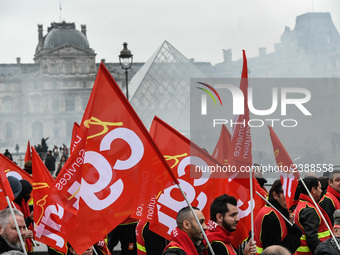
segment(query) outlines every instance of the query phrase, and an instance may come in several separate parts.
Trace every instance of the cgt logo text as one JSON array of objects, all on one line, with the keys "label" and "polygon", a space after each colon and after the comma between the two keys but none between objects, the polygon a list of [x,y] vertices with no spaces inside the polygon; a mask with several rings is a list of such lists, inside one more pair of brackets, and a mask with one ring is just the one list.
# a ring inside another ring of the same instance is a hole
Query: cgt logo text
[{"label": "cgt logo text", "polygon": [[[311,97],[310,91],[304,88],[292,87],[285,87],[279,88],[273,87],[271,98],[272,104],[269,109],[255,109],[253,101],[253,89],[248,87],[248,97],[247,104],[250,112],[255,115],[260,116],[267,116],[276,112],[280,99],[281,116],[287,116],[287,106],[290,105],[297,108],[304,116],[313,116],[304,105],[305,104],[310,101]],[[237,86],[229,84],[217,84],[213,87],[205,83],[199,82],[198,83],[206,87],[196,87],[199,89],[207,93],[201,94],[201,115],[207,115],[208,110],[207,103],[207,94],[211,97],[215,104],[215,106],[219,106],[213,94],[217,97],[220,105],[223,106],[221,98],[215,89],[221,89],[229,91],[232,96],[233,106],[233,115],[244,115],[245,111],[245,99],[242,90]],[[280,124],[284,127],[294,127],[298,125],[298,121],[295,119],[281,119],[275,118],[255,119],[251,119],[246,123],[245,118],[238,118],[238,121],[225,119],[213,119],[213,127],[224,124],[232,126],[239,125],[246,126],[247,124],[251,127],[261,127],[265,125],[275,126],[275,124]],[[266,99],[271,100],[267,96]],[[279,95],[279,90],[280,92],[280,98]]]}]

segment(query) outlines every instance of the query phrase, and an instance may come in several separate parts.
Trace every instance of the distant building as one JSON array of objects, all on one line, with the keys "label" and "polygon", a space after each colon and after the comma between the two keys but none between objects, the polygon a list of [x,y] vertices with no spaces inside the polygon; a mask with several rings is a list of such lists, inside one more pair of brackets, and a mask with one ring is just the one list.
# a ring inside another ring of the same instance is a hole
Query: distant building
[{"label": "distant building", "polygon": [[[74,121],[80,122],[92,88],[99,65],[96,61],[96,53],[90,46],[86,33],[86,26],[82,24],[79,32],[73,23],[52,23],[44,36],[42,25],[38,25],[38,43],[35,51],[33,64],[21,63],[19,57],[16,64],[0,64],[0,148],[11,147],[18,143],[23,149],[29,140],[34,144],[39,144],[42,137],[48,138],[48,146],[67,144],[70,140]],[[185,58],[180,52],[167,42],[164,42],[147,63],[134,63],[129,73],[131,84],[131,103],[148,128],[155,114],[177,128],[180,132],[187,133],[186,121],[188,103],[183,96],[189,93],[186,87],[189,78],[207,77],[226,78],[241,78],[242,60],[233,61],[231,49],[223,50],[224,62],[214,65],[208,62],[197,62]],[[340,77],[340,36],[332,21],[330,13],[307,13],[297,17],[295,29],[285,28],[279,43],[275,44],[275,52],[267,53],[265,48],[260,48],[258,57],[248,58],[249,77],[274,78],[307,78]],[[319,87],[317,95],[320,99],[319,106],[314,106],[320,117],[320,123],[324,121],[335,124],[332,132],[337,135],[339,123],[335,119],[337,106],[324,104],[325,101],[334,103],[338,95]],[[125,77],[117,59],[117,63],[104,63],[120,87],[125,91]],[[329,133],[324,133],[323,138],[328,137]],[[291,140],[297,139],[291,136]]]},{"label": "distant building", "polygon": [[[285,27],[280,43],[276,43],[274,52],[270,53],[266,53],[266,48],[259,48],[259,57],[248,58],[248,67],[250,71],[250,77],[273,78],[324,78],[326,77],[331,78],[340,77],[340,35],[333,23],[330,13],[307,13],[296,17],[295,27],[292,31],[289,27]],[[217,64],[213,72],[209,69],[204,69],[209,76],[220,77],[239,77],[242,66],[241,60],[236,61],[232,61],[232,52],[230,48],[229,50],[223,50],[224,62]]]},{"label": "distant building", "polygon": [[[33,144],[39,144],[42,137],[51,137],[48,141],[50,148],[55,144],[60,145],[70,140],[74,122],[80,122],[93,86],[99,64],[95,62],[96,52],[92,49],[86,36],[86,26],[81,24],[81,31],[76,30],[74,23],[52,23],[48,29],[47,34],[43,36],[43,26],[38,24],[38,43],[34,57],[34,64],[22,64],[19,57],[16,64],[0,64],[0,148],[27,143],[28,139]],[[119,63],[105,63],[107,67],[119,85],[125,89],[125,77]],[[140,67],[142,63],[134,63],[129,73],[131,77]]]}]

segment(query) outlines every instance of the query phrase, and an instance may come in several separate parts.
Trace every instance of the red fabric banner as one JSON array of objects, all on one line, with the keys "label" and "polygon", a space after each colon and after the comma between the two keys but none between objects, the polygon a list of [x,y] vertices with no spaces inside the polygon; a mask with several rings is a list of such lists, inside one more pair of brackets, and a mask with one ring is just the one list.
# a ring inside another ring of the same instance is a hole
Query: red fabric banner
[{"label": "red fabric banner", "polygon": [[32,161],[31,151],[30,146],[30,141],[28,141],[27,147],[24,160],[25,164],[27,161]]},{"label": "red fabric banner", "polygon": [[70,154],[72,154],[75,149],[77,145],[80,141],[81,139],[78,135],[78,134],[80,127],[78,123],[76,122],[74,122],[74,126],[73,126],[71,142],[70,147]]},{"label": "red fabric banner", "polygon": [[0,204],[1,210],[7,207],[8,206],[7,201],[5,197],[8,196],[9,200],[12,201],[15,199],[14,195],[11,188],[8,180],[1,162],[0,163],[0,184],[1,188],[0,193],[0,199],[1,203]]},{"label": "red fabric banner", "polygon": [[62,231],[79,255],[108,233],[130,215],[134,218],[147,220],[152,222],[155,216],[157,196],[163,188],[166,180],[168,180],[170,171],[164,159],[158,151],[149,134],[105,66],[101,63],[93,89],[78,132],[79,142],[58,176],[50,194],[53,199],[67,210],[73,213],[72,217],[65,217]]},{"label": "red fabric banner", "polygon": [[2,164],[4,168],[5,172],[7,176],[11,176],[15,177],[20,180],[23,179],[27,180],[28,181],[32,184],[32,176],[22,169],[17,165],[2,154],[0,154],[0,161]]},{"label": "red fabric banner", "polygon": [[230,148],[231,139],[231,135],[229,131],[225,125],[222,125],[220,136],[218,141],[212,154],[212,155],[220,164],[224,165],[228,165],[228,156]]},{"label": "red fabric banner", "polygon": [[50,199],[48,194],[50,189],[53,185],[54,180],[53,178],[38,154],[32,146],[32,168],[33,184],[34,218],[35,226],[34,231],[35,235],[35,239],[53,248],[66,254],[67,248],[65,239],[63,235],[60,231],[62,222],[62,217],[64,216],[64,212],[63,208],[59,205],[55,203]]},{"label": "red fabric banner", "polygon": [[279,139],[273,130],[272,127],[268,126],[273,147],[275,157],[277,165],[281,171],[280,174],[281,181],[288,209],[293,205],[293,201],[296,189],[300,176],[300,175],[287,152]]},{"label": "red fabric banner", "polygon": [[[247,217],[250,213],[249,190],[236,181],[230,182],[228,178],[220,178],[222,174],[211,171],[205,172],[210,167],[217,169],[222,166],[211,156],[199,147],[163,121],[155,117],[150,129],[150,133],[161,152],[164,156],[176,177],[177,177],[182,188],[192,206],[200,208],[207,219],[210,219],[210,205],[215,198],[225,193],[235,197],[238,201],[238,205],[241,219]],[[176,217],[179,210],[187,205],[177,185],[172,185],[165,188],[157,201],[158,215],[158,222],[150,225],[150,229],[157,233],[165,238],[169,239],[171,231],[176,227]],[[246,225],[248,221],[244,223],[240,222],[238,227],[237,234],[235,234],[235,244],[239,244],[248,236],[250,224]],[[249,179],[240,179],[247,180],[249,185]]]},{"label": "red fabric banner", "polygon": [[243,67],[241,80],[240,85],[240,89],[243,93],[244,97],[244,114],[239,115],[235,116],[234,125],[231,142],[229,159],[237,162],[238,167],[241,165],[246,166],[251,166],[252,162],[252,155],[251,151],[252,147],[250,126],[248,124],[250,116],[249,117],[248,98],[248,76],[247,61],[244,49],[243,51]]}]

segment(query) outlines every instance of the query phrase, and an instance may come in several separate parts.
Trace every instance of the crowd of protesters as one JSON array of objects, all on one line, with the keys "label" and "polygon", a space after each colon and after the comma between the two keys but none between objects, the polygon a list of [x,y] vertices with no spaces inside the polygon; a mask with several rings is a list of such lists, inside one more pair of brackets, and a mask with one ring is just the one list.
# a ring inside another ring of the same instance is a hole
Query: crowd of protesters
[{"label": "crowd of protesters", "polygon": [[[89,255],[96,254],[110,255],[117,243],[121,243],[121,254],[135,255],[188,254],[227,254],[231,255],[242,254],[246,255],[255,254],[284,254],[309,255],[340,254],[340,170],[335,170],[327,176],[320,177],[308,176],[300,181],[295,192],[294,204],[291,208],[287,207],[281,180],[275,180],[268,192],[265,185],[268,181],[257,171],[255,176],[260,186],[267,197],[267,204],[255,215],[254,224],[254,237],[250,237],[237,247],[233,247],[233,233],[237,228],[240,220],[237,201],[234,197],[224,194],[216,198],[210,206],[210,219],[206,219],[200,209],[185,207],[178,212],[176,221],[177,227],[172,231],[170,241],[150,231],[148,222],[135,220],[129,217],[108,234],[108,239],[104,239],[90,247],[84,254]],[[28,205],[32,190],[32,186],[29,182],[9,176],[8,179],[15,197],[14,204],[14,214],[19,227],[19,235],[14,225],[14,220],[8,209],[2,210],[0,214],[0,254],[10,251],[22,251],[21,238],[25,244],[24,246],[28,254],[32,254],[34,241],[33,228],[33,210]],[[45,165],[54,178],[60,171],[68,158],[68,148],[64,145],[60,148],[61,156],[56,145],[53,150],[48,150],[45,159]],[[26,161],[24,169],[27,173],[32,174],[32,162]],[[68,244],[68,254],[77,254],[73,248]],[[12,159],[11,153],[7,149],[4,154],[7,158]],[[48,248],[49,254],[60,254],[60,252]],[[42,138],[43,147],[47,149],[46,139]],[[206,233],[208,244],[204,237],[202,230]],[[56,161],[59,157],[59,162],[56,168]]]},{"label": "crowd of protesters", "polygon": [[[288,209],[280,179],[274,181],[267,195],[268,202],[255,217],[254,228],[254,240],[250,237],[237,247],[232,246],[233,232],[238,228],[239,216],[237,201],[234,197],[224,194],[216,198],[210,206],[210,220],[206,219],[200,209],[185,207],[178,212],[176,223],[177,227],[172,231],[170,241],[149,230],[147,222],[139,221],[129,218],[110,233],[108,241],[102,241],[102,248],[96,244],[83,254],[90,255],[94,253],[108,255],[112,252],[115,245],[120,241],[122,245],[122,254],[141,254],[158,255],[165,254],[169,255],[178,254],[213,254],[242,254],[246,255],[255,254],[314,254],[318,255],[325,254],[340,254],[338,243],[340,239],[340,170],[335,170],[328,178],[328,185],[322,186],[319,178],[312,176],[305,177],[296,189],[294,205]],[[32,230],[33,222],[33,214],[28,208],[27,204],[33,187],[26,181],[16,180],[11,175],[8,179],[15,196],[14,204],[15,214],[26,249],[29,255],[33,251],[32,246],[33,234]],[[0,253],[12,250],[22,251],[19,236],[13,227],[14,221],[7,208],[0,212]],[[76,254],[73,248],[69,245],[67,254]],[[49,254],[59,254],[61,253],[49,248]],[[261,176],[257,177],[261,184],[266,180]],[[206,234],[209,244],[205,241],[202,229]]]}]

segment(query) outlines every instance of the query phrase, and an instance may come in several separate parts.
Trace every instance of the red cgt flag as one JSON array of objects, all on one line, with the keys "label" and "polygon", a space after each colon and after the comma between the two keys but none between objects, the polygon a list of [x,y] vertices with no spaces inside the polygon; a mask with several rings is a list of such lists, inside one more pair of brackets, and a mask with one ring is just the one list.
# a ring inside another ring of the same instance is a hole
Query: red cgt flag
[{"label": "red cgt flag", "polygon": [[[7,207],[8,206],[7,202],[6,197],[8,197],[10,201],[13,201],[15,198],[11,188],[8,180],[1,162],[0,163],[0,183],[1,189],[0,194],[1,206],[1,210]],[[5,201],[4,202],[4,203],[1,202]]]},{"label": "red cgt flag", "polygon": [[231,164],[235,165],[239,168],[241,166],[252,166],[252,156],[251,149],[252,151],[251,134],[250,127],[248,124],[250,118],[248,104],[248,76],[247,61],[244,49],[243,51],[243,65],[241,81],[240,85],[240,89],[243,93],[244,97],[244,114],[238,115],[235,118],[234,125],[231,142],[230,150],[228,158],[231,162]]},{"label": "red cgt flag", "polygon": [[[246,189],[234,181],[230,183],[227,178],[214,178],[221,177],[222,174],[207,170],[210,166],[216,169],[221,166],[214,158],[170,126],[155,116],[150,129],[150,133],[158,147],[172,169],[189,201],[191,205],[200,208],[208,220],[210,213],[210,206],[212,202],[216,197],[226,193],[237,198],[241,208],[241,216],[247,214],[249,210],[248,205],[241,201],[240,195],[244,193],[249,194]],[[170,239],[170,233],[176,226],[176,217],[179,210],[187,205],[177,185],[172,185],[165,188],[157,201],[158,215],[158,222],[150,225],[150,229],[167,239]],[[247,237],[248,232],[245,233],[241,242]]]},{"label": "red cgt flag", "polygon": [[27,161],[32,161],[30,146],[30,141],[28,141],[27,147],[24,160],[25,164]]},{"label": "red cgt flag", "polygon": [[24,179],[31,183],[32,185],[32,176],[22,169],[17,165],[2,154],[0,154],[0,161],[2,164],[5,170],[6,175],[8,176],[12,176],[20,180],[23,179]]},{"label": "red cgt flag", "polygon": [[[6,176],[12,176],[18,179],[19,180],[24,179],[31,183],[32,186],[32,176],[22,169],[12,161],[2,154],[0,154],[0,162],[2,163]],[[3,202],[0,198],[0,209],[2,208],[3,210],[3,206],[7,207],[7,204],[4,200]],[[32,199],[32,197],[29,202],[29,204]]]},{"label": "red cgt flag", "polygon": [[[249,179],[245,178],[236,178],[234,179],[230,178],[228,183],[225,187],[225,191],[224,192],[230,195],[234,194],[233,196],[237,198],[238,204],[239,214],[240,220],[238,224],[237,229],[233,234],[233,245],[236,247],[244,240],[247,238],[249,233],[251,224],[250,189],[250,183]],[[229,132],[223,124],[221,131],[221,135],[217,143],[213,154],[216,159],[220,162],[225,162],[225,165],[229,165],[228,156],[228,152],[230,149],[230,136]],[[254,210],[255,214],[266,204],[258,195],[253,197]],[[253,183],[256,191],[258,191],[261,195],[262,189],[258,184],[254,179]]]},{"label": "red cgt flag", "polygon": [[231,135],[229,131],[225,125],[222,125],[220,136],[218,141],[212,154],[212,155],[220,164],[224,165],[228,165],[228,153],[230,149],[231,137]]},{"label": "red cgt flag", "polygon": [[32,146],[32,159],[33,183],[34,219],[35,226],[34,230],[35,234],[35,239],[41,242],[58,251],[62,252],[66,254],[67,250],[65,239],[63,235],[60,231],[62,220],[63,210],[61,206],[55,203],[50,199],[48,194],[50,189],[53,185],[54,180],[53,178],[38,154]]},{"label": "red cgt flag", "polygon": [[156,208],[156,197],[163,188],[165,182],[168,178],[170,170],[164,159],[158,151],[147,131],[105,66],[101,63],[92,92],[79,129],[79,142],[58,176],[50,194],[53,199],[65,209],[73,213],[72,217],[65,217],[62,227],[62,231],[77,253],[81,254],[124,220],[129,214],[133,218],[138,218],[150,221],[154,220]]},{"label": "red cgt flag", "polygon": [[[244,49],[243,52],[243,67],[240,85],[240,89],[243,93],[244,97],[244,113],[236,116],[234,122],[235,123],[229,149],[228,162],[230,166],[235,167],[237,173],[230,175],[229,180],[233,183],[239,183],[238,187],[243,189],[243,192],[237,192],[239,200],[247,203],[242,203],[238,201],[238,205],[240,220],[237,229],[233,234],[234,238],[233,243],[235,245],[243,240],[248,234],[251,229],[251,212],[252,210],[255,216],[265,203],[255,192],[257,191],[260,193],[262,192],[261,188],[252,174],[252,180],[250,180],[250,172],[252,172],[252,152],[251,131],[248,123],[250,118],[248,104],[248,78],[247,59]],[[250,182],[252,183],[253,189],[250,188]],[[250,200],[252,196],[254,200]],[[251,206],[253,203],[253,209]]]},{"label": "red cgt flag", "polygon": [[268,126],[273,147],[275,157],[277,165],[281,169],[280,175],[282,186],[284,192],[285,198],[287,204],[287,208],[290,208],[293,204],[293,200],[300,176],[300,175],[284,147],[279,139],[273,130],[272,127]]},{"label": "red cgt flag", "polygon": [[79,129],[80,127],[78,123],[76,122],[74,122],[74,126],[73,126],[71,142],[70,147],[70,154],[72,154],[75,149],[77,145],[80,141],[81,140],[79,136],[78,135]]}]

